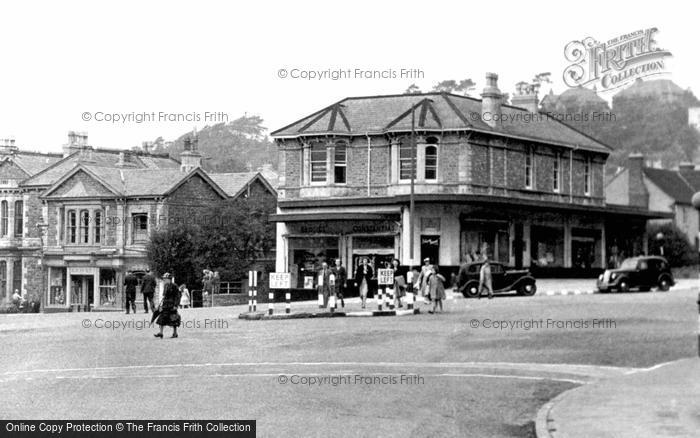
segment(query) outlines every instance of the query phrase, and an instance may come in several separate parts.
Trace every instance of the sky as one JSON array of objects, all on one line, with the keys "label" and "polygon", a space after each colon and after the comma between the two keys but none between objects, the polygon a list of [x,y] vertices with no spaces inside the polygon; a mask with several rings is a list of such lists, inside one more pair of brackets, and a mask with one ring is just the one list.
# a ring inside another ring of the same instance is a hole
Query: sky
[{"label": "sky", "polygon": [[[657,27],[656,43],[674,55],[666,61],[667,78],[700,94],[697,24],[698,8],[690,2],[631,2],[589,1],[582,3],[551,2],[379,1],[329,2],[299,0],[240,2],[223,1],[5,2],[0,5],[0,138],[14,138],[21,149],[59,152],[69,130],[86,131],[94,147],[128,148],[160,136],[169,141],[192,129],[246,115],[260,115],[270,130],[277,129],[347,96],[401,93],[413,82],[427,92],[439,80],[472,78],[477,84],[475,95],[483,89],[485,72],[497,72],[501,91],[513,93],[514,84],[542,72],[551,72],[554,92],[565,91],[562,74],[569,63],[564,56],[565,44],[588,37],[605,40],[641,29]],[[352,75],[335,80],[290,78],[304,71],[350,70]],[[355,70],[389,70],[389,78],[355,78]],[[423,76],[401,78],[401,69],[419,69]]]}]

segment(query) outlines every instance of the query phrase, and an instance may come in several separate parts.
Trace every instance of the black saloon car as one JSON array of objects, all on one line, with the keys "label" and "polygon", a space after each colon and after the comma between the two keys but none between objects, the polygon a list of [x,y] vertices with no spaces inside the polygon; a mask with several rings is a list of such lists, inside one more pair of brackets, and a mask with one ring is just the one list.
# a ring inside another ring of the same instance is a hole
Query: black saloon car
[{"label": "black saloon car", "polygon": [[665,258],[657,256],[645,256],[625,259],[618,269],[608,269],[598,278],[597,287],[600,292],[619,291],[624,292],[637,287],[640,291],[648,291],[656,286],[661,291],[668,291],[675,283],[668,263]]},{"label": "black saloon car", "polygon": [[[497,262],[490,262],[491,268],[493,293],[502,293],[516,291],[519,295],[530,296],[536,294],[536,282],[528,270],[524,269],[514,269]],[[476,262],[468,264],[460,269],[460,274],[458,278],[458,286],[460,291],[466,298],[477,297],[479,294],[479,284],[480,272],[483,262]]]}]

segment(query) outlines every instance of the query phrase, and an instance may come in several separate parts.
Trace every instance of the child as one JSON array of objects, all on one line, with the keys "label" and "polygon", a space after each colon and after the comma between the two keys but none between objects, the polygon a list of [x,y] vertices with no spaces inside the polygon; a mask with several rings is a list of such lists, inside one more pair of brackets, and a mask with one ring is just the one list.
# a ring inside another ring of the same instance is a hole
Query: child
[{"label": "child", "polygon": [[439,272],[437,266],[433,264],[428,274],[428,283],[429,295],[433,302],[433,310],[428,313],[432,314],[436,313],[439,304],[440,312],[443,312],[443,307],[442,302],[446,297],[444,285],[445,279]]},{"label": "child", "polygon": [[181,296],[180,299],[180,308],[190,308],[191,303],[190,302],[190,294],[184,283],[179,287],[179,288]]}]

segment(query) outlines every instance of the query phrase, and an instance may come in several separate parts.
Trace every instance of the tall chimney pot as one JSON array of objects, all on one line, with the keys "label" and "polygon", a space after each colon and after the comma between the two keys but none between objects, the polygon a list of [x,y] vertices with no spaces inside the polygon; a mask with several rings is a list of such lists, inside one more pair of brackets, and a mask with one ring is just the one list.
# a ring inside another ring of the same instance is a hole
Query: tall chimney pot
[{"label": "tall chimney pot", "polygon": [[497,85],[498,75],[495,73],[486,73],[486,85],[481,95],[482,99],[482,121],[492,127],[496,127],[500,125],[501,111],[502,95]]}]

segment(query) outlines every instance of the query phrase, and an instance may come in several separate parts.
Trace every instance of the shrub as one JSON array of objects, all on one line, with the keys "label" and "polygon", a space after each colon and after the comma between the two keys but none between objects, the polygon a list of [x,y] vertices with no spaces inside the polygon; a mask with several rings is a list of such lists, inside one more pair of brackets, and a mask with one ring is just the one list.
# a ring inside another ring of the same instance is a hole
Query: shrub
[{"label": "shrub", "polygon": [[[656,255],[661,254],[661,247],[663,247],[663,252],[664,256],[672,267],[677,267],[694,265],[698,263],[698,253],[688,240],[685,234],[673,223],[656,224],[647,226],[648,243],[649,253]],[[662,239],[656,238],[659,233],[663,235]]]}]

